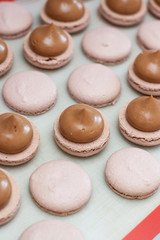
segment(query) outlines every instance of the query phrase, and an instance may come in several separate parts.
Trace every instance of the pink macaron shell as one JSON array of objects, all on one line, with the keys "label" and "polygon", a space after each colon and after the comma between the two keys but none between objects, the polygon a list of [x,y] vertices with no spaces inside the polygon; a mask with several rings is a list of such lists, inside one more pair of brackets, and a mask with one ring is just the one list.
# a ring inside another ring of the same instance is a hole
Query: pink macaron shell
[{"label": "pink macaron shell", "polygon": [[156,50],[160,49],[160,30],[159,32],[160,26],[160,20],[155,20],[151,21],[145,22],[139,27],[137,35],[137,39],[138,43],[143,50]]},{"label": "pink macaron shell", "polygon": [[128,80],[130,84],[133,88],[139,92],[144,94],[147,95],[160,96],[160,83],[153,83],[147,82],[142,79],[141,79],[135,74],[134,69],[134,61],[129,67],[128,76]]},{"label": "pink macaron shell", "polygon": [[79,67],[74,70],[70,75],[68,79],[68,89],[70,94],[76,101],[97,107],[101,107],[113,104],[116,102],[121,92],[121,85],[119,77],[110,69],[102,65],[98,64],[87,64]]},{"label": "pink macaron shell", "polygon": [[101,0],[100,6],[99,10],[103,17],[109,21],[115,24],[122,26],[129,26],[137,24],[142,21],[147,11],[147,7],[145,2],[143,1],[140,9],[137,13],[129,15],[125,15],[119,14],[111,10],[106,3],[106,0]]},{"label": "pink macaron shell", "polygon": [[11,197],[10,197],[9,201],[6,206],[3,207],[5,208],[0,209],[0,226],[8,222],[13,218],[14,218],[18,211],[21,203],[21,198],[20,189],[18,184],[15,178],[10,174],[6,171],[2,169],[1,169],[8,177],[10,181],[12,189]]},{"label": "pink macaron shell", "polygon": [[157,191],[160,185],[160,164],[151,154],[144,150],[137,148],[133,148],[124,148],[117,151],[112,154],[107,161],[105,172],[107,182],[111,189],[115,192],[123,197],[127,198],[136,199],[142,199],[150,196]]},{"label": "pink macaron shell", "polygon": [[40,141],[40,137],[39,132],[37,128],[33,122],[31,122],[27,117],[27,120],[31,123],[33,131],[33,136],[32,140],[30,144],[24,151],[14,154],[9,154],[0,152],[0,163],[1,165],[10,166],[15,166],[23,164],[27,162],[33,158],[36,154],[37,153]]},{"label": "pink macaron shell", "polygon": [[82,46],[83,50],[87,56],[93,60],[93,61],[104,64],[113,65],[118,64],[125,61],[129,56],[131,51],[131,42],[129,38],[122,32],[112,27],[99,27],[101,28],[96,28],[89,31],[85,34],[82,40]]},{"label": "pink macaron shell", "polygon": [[29,184],[30,188],[30,192],[35,203],[43,210],[56,215],[67,215],[72,214],[78,211],[86,205],[90,198],[92,190],[92,186],[91,181],[88,175],[80,166],[75,163],[69,161],[61,160],[55,160],[46,163],[42,165],[33,172],[30,178],[30,182]]},{"label": "pink macaron shell", "polygon": [[58,56],[51,57],[47,57],[41,56],[32,51],[29,44],[29,38],[31,33],[30,33],[25,37],[23,45],[23,50],[24,56],[28,62],[37,67],[43,69],[56,69],[61,67],[65,65],[71,61],[73,53],[73,41],[70,35],[66,32],[65,32],[68,38],[68,47],[65,52]]},{"label": "pink macaron shell", "polygon": [[108,121],[103,114],[101,114],[103,118],[104,122],[104,129],[100,137],[92,142],[88,143],[75,143],[68,140],[61,135],[59,128],[59,119],[60,115],[55,121],[54,126],[54,138],[57,144],[63,151],[68,153],[68,154],[80,157],[86,157],[94,155],[98,153],[103,150],[106,146],[109,140],[110,136],[110,130]]},{"label": "pink macaron shell", "polygon": [[21,235],[18,240],[62,240],[84,240],[84,238],[79,230],[74,226],[69,223],[63,221],[57,220],[44,220],[33,224],[26,229]]},{"label": "pink macaron shell", "polygon": [[4,38],[12,39],[13,38],[17,38],[22,36],[26,34],[30,29],[32,25],[32,16],[28,10],[22,5],[18,3],[14,2],[0,2],[0,36]]},{"label": "pink macaron shell", "polygon": [[148,3],[148,7],[151,13],[157,17],[160,18],[160,6],[154,1],[156,0],[149,0]]},{"label": "pink macaron shell", "polygon": [[84,6],[84,12],[85,10],[83,17],[78,20],[70,22],[63,22],[55,20],[51,18],[47,15],[45,10],[46,4],[42,6],[40,13],[41,18],[43,22],[49,24],[53,22],[55,25],[67,31],[67,32],[72,33],[78,32],[82,30],[88,26],[90,19],[90,13],[88,9]]},{"label": "pink macaron shell", "polygon": [[14,110],[20,113],[30,115],[37,115],[43,113],[47,111],[53,107],[56,101],[57,95],[57,91],[56,86],[51,78],[50,78],[45,74],[41,72],[35,71],[22,71],[24,72],[19,72],[12,75],[7,79],[3,87],[3,96],[4,100],[9,107]]},{"label": "pink macaron shell", "polygon": [[13,64],[14,58],[13,52],[9,45],[7,45],[8,51],[7,57],[6,58],[4,62],[0,64],[0,77],[6,73],[8,71],[9,71]]},{"label": "pink macaron shell", "polygon": [[119,115],[119,127],[122,134],[125,138],[134,143],[139,145],[146,146],[154,146],[160,144],[160,130],[159,130],[152,132],[144,132],[136,129],[130,125],[126,119],[126,110],[129,103],[126,103],[121,109]]}]

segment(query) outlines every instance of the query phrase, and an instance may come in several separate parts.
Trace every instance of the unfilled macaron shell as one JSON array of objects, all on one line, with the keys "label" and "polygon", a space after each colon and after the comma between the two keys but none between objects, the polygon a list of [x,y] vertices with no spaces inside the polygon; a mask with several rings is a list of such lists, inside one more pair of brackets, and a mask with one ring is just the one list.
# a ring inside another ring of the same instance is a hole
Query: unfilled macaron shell
[{"label": "unfilled macaron shell", "polygon": [[126,198],[135,198],[140,199],[148,197],[154,193],[159,188],[160,184],[160,164],[151,154],[144,150],[137,148],[125,148],[117,151],[111,155],[107,161],[105,172],[107,182],[109,186],[113,191],[122,196]]},{"label": "unfilled macaron shell", "polygon": [[160,7],[156,2],[155,0],[149,0],[148,3],[148,7],[151,13],[157,17],[160,18]]},{"label": "unfilled macaron shell", "polygon": [[131,42],[129,38],[122,32],[112,27],[103,27],[99,28],[96,28],[89,31],[85,34],[82,40],[82,46],[83,50],[88,57],[92,60],[96,62],[104,64],[113,65],[118,64],[125,61],[129,56],[131,51]]},{"label": "unfilled macaron shell", "polygon": [[73,48],[74,46],[72,38],[66,31],[65,33],[68,38],[68,46],[64,53],[60,54],[61,55],[51,57],[47,57],[41,56],[32,51],[31,47],[30,49],[29,38],[31,33],[28,33],[24,40],[23,46],[23,50],[24,56],[28,62],[37,67],[43,69],[56,69],[60,68],[70,62],[72,58],[73,52]]},{"label": "unfilled macaron shell", "polygon": [[126,103],[121,109],[119,115],[119,128],[123,136],[130,141],[136,144],[144,146],[154,146],[160,144],[160,130],[159,130],[152,132],[144,132],[137,129],[136,129],[129,124],[126,118],[126,110],[129,103]]},{"label": "unfilled macaron shell", "polygon": [[0,225],[2,225],[8,222],[13,218],[14,218],[18,211],[20,206],[21,200],[20,189],[18,184],[15,178],[10,174],[6,171],[2,169],[1,169],[8,177],[10,181],[12,189],[11,198],[10,198],[8,203],[7,204],[4,208],[0,209]]},{"label": "unfilled macaron shell", "polygon": [[86,64],[88,65],[83,65],[75,69],[70,75],[68,79],[68,89],[70,94],[76,101],[97,107],[101,107],[113,104],[116,102],[120,94],[121,90],[121,85],[119,77],[110,69],[102,65],[98,64]]},{"label": "unfilled macaron shell", "polygon": [[40,13],[41,18],[43,22],[49,24],[53,22],[55,25],[65,30],[70,33],[75,33],[80,31],[85,28],[86,28],[89,23],[90,19],[90,13],[86,6],[84,6],[84,15],[79,19],[75,21],[70,22],[58,21],[51,18],[47,15],[45,10],[46,6],[46,4],[42,6]]},{"label": "unfilled macaron shell", "polygon": [[58,146],[65,152],[74,156],[82,157],[86,157],[94,155],[98,153],[103,150],[106,146],[109,140],[110,136],[110,130],[109,123],[105,116],[101,114],[103,118],[104,122],[104,128],[102,133],[100,137],[97,139],[89,143],[78,143],[72,142],[67,139],[63,137],[59,129],[59,117],[61,116],[58,116],[54,123],[54,138]]},{"label": "unfilled macaron shell", "polygon": [[22,36],[26,34],[30,29],[32,25],[32,16],[28,10],[22,5],[20,3],[10,2],[0,2],[0,36],[4,38],[12,39],[13,38],[17,38]]},{"label": "unfilled macaron shell", "polygon": [[84,240],[84,238],[79,230],[74,226],[66,222],[61,221],[57,220],[44,220],[33,224],[30,226],[23,232],[18,240],[62,240]]},{"label": "unfilled macaron shell", "polygon": [[92,190],[92,186],[91,181],[87,173],[78,165],[72,162],[63,160],[55,160],[46,163],[42,165],[34,171],[30,178],[30,182],[29,184],[30,188],[30,192],[35,203],[43,210],[56,215],[67,215],[72,214],[82,209],[86,204],[89,200],[91,195]]},{"label": "unfilled macaron shell", "polygon": [[9,70],[12,66],[13,65],[14,57],[13,52],[9,45],[7,45],[8,51],[7,57],[6,58],[4,62],[0,64],[0,76],[4,75],[8,70],[9,72]]},{"label": "unfilled macaron shell", "polygon": [[47,111],[53,107],[56,101],[57,95],[57,90],[55,85],[52,79],[47,76],[46,74],[36,71],[22,71],[24,72],[19,72],[12,75],[7,79],[3,87],[3,96],[4,100],[9,107],[15,111],[16,111],[23,114],[32,115],[37,115],[43,113]]},{"label": "unfilled macaron shell", "polygon": [[31,120],[27,118],[27,119],[30,123],[32,127],[33,131],[33,136],[32,140],[30,144],[24,151],[14,154],[8,154],[0,152],[0,164],[7,166],[15,166],[23,164],[27,162],[33,158],[36,154],[37,153],[40,141],[40,137],[38,129],[33,122],[29,121]]},{"label": "unfilled macaron shell", "polygon": [[135,73],[134,68],[134,62],[130,64],[128,74],[128,80],[131,86],[136,90],[141,93],[146,94],[144,95],[160,96],[160,84],[158,83],[152,83],[145,81],[137,76]]},{"label": "unfilled macaron shell", "polygon": [[144,22],[143,25],[142,23],[138,30],[137,39],[140,46],[143,50],[156,50],[160,49],[160,30],[159,32],[160,26],[160,20],[156,20],[152,21]]},{"label": "unfilled macaron shell", "polygon": [[103,17],[109,21],[115,24],[122,26],[129,26],[134,25],[138,23],[143,20],[144,17],[147,11],[147,7],[145,2],[143,1],[140,9],[137,13],[129,15],[119,14],[113,11],[108,7],[107,2],[106,0],[101,0],[100,6],[99,10]]}]

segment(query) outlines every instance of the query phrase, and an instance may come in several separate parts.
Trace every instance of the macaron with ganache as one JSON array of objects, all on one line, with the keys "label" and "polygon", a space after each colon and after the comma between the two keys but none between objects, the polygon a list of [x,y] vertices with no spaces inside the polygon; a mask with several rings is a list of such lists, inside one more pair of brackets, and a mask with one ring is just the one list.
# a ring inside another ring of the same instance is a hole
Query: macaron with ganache
[{"label": "macaron with ganache", "polygon": [[20,190],[19,186],[16,180],[11,174],[4,170],[0,168],[0,226],[8,222],[15,217],[19,209],[21,201],[21,197]]},{"label": "macaron with ganache", "polygon": [[24,56],[28,62],[35,66],[39,68],[46,69],[56,69],[61,67],[65,65],[71,60],[73,53],[73,42],[71,36],[65,31],[51,23],[52,24],[46,25],[42,25],[38,27],[31,32],[26,36],[24,40],[23,47]]},{"label": "macaron with ganache", "polygon": [[43,22],[49,24],[52,22],[57,26],[65,30],[70,33],[74,33],[80,31],[85,28],[86,28],[89,23],[90,19],[90,15],[89,11],[85,5],[82,0],[75,0],[77,1],[71,0],[49,0],[42,6],[41,10],[40,15]]},{"label": "macaron with ganache", "polygon": [[160,120],[159,122],[160,116],[160,101],[155,98],[152,96],[143,96],[136,98],[122,107],[119,114],[119,127],[122,134],[125,138],[134,143],[139,145],[146,146],[154,146],[160,144]]},{"label": "macaron with ganache", "polygon": [[38,149],[40,139],[38,130],[36,126],[27,118],[19,114],[15,113],[5,113],[0,115],[0,164],[8,166],[14,166],[22,164],[32,159],[35,155]]},{"label": "macaron with ganache", "polygon": [[13,64],[14,58],[13,52],[9,45],[7,44],[0,38],[0,77],[6,73],[8,71],[9,71]]},{"label": "macaron with ganache", "polygon": [[83,157],[87,157],[96,154],[104,149],[107,144],[109,140],[110,134],[109,124],[107,120],[104,115],[102,115],[99,111],[92,107],[88,105],[84,104],[75,104],[67,108],[60,114],[55,121],[54,126],[54,138],[58,146],[64,151],[72,155]]},{"label": "macaron with ganache", "polygon": [[131,65],[130,65],[128,73],[128,80],[131,86],[137,91],[146,95],[160,96],[160,50],[152,50],[148,51],[145,51],[139,54]]},{"label": "macaron with ganache", "polygon": [[145,2],[142,0],[101,0],[99,10],[102,16],[107,20],[117,25],[124,26],[129,26],[137,24],[142,21],[147,11],[147,7]]}]

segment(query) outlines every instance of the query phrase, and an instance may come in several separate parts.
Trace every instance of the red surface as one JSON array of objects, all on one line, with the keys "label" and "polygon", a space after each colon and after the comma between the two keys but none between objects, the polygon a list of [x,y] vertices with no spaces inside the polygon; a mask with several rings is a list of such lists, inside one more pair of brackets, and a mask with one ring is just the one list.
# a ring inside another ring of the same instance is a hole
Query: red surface
[{"label": "red surface", "polygon": [[125,237],[121,240],[152,240],[160,231],[160,205],[152,212],[141,222]]}]

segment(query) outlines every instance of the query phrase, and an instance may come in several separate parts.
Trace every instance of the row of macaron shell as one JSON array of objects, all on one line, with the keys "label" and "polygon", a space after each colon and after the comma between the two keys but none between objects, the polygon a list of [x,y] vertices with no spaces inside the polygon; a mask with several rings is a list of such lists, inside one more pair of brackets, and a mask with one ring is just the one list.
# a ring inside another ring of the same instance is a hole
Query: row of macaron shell
[{"label": "row of macaron shell", "polygon": [[[92,184],[90,178],[84,169],[77,164],[66,160],[54,160],[41,165],[31,174],[29,181],[29,187],[32,198],[39,208],[47,212],[55,215],[64,216],[78,212],[85,206],[91,197],[92,189]],[[113,153],[107,161],[105,172],[106,181],[109,187],[120,196],[131,199],[142,199],[150,196],[158,190],[160,183],[160,164],[151,154],[144,150],[137,148],[123,148]],[[17,182],[12,175],[0,168],[1,176],[2,176],[1,180],[6,180],[6,189],[1,189],[3,193],[3,204],[1,207],[1,213],[0,220],[1,225],[11,220],[16,214],[20,206],[21,198],[20,190]],[[11,194],[8,194],[9,188],[12,188]],[[128,179],[128,181],[124,180]]]}]

